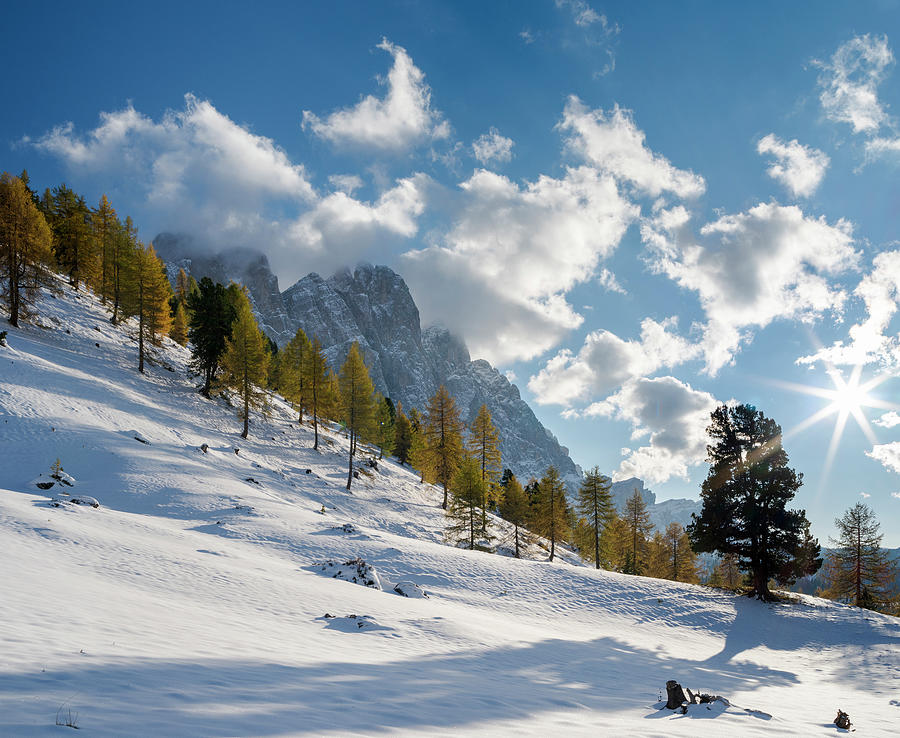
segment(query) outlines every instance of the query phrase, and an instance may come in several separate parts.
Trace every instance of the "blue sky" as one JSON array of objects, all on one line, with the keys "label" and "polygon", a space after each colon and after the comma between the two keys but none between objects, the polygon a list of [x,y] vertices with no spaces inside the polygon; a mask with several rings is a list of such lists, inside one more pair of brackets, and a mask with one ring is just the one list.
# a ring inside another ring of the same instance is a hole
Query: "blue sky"
[{"label": "blue sky", "polygon": [[[723,401],[751,402],[784,426],[791,462],[806,478],[798,499],[823,541],[832,531],[832,520],[859,499],[876,509],[890,545],[900,545],[900,417],[889,403],[900,403],[900,246],[896,240],[900,191],[900,74],[895,61],[900,35],[898,3],[600,3],[544,0],[532,2],[452,3],[427,2],[295,4],[163,3],[124,9],[117,2],[8,8],[0,39],[3,75],[2,170],[28,169],[37,188],[66,182],[95,202],[106,192],[121,215],[131,213],[147,241],[163,229],[189,231],[211,247],[253,245],[267,252],[284,288],[309,271],[328,273],[343,263],[387,263],[406,277],[426,321],[438,319],[464,336],[472,351],[510,374],[539,416],[584,467],[596,465],[618,477],[640,475],[661,498],[696,495],[705,472],[703,431],[710,408]],[[879,382],[863,398],[841,394],[838,411],[805,425],[835,399],[802,391],[851,381],[856,367],[860,383]],[[838,443],[834,429],[841,416],[849,416]]]}]

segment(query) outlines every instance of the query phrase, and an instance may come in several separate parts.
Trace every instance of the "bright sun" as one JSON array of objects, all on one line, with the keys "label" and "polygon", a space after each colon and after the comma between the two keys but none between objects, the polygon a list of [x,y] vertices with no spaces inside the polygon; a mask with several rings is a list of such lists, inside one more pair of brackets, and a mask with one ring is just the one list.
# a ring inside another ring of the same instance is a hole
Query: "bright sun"
[{"label": "bright sun", "polygon": [[863,411],[864,408],[900,409],[900,406],[873,397],[870,392],[892,375],[885,373],[877,376],[864,383],[860,382],[863,365],[856,365],[847,380],[834,366],[828,366],[828,373],[834,388],[827,388],[797,384],[790,382],[775,382],[780,386],[806,394],[820,397],[828,401],[827,405],[786,432],[785,437],[795,435],[824,419],[834,415],[835,423],[830,443],[825,459],[823,479],[827,476],[841,440],[848,418],[852,416],[869,441],[874,445],[878,441]]}]

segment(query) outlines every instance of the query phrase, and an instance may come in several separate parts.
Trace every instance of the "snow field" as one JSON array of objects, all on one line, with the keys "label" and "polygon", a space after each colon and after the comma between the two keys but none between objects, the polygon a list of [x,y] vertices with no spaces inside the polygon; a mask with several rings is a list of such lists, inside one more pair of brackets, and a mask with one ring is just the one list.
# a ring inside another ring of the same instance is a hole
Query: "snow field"
[{"label": "snow field", "polygon": [[[0,735],[58,735],[57,709],[70,707],[83,733],[96,736],[347,735],[834,735],[832,720],[839,706],[866,735],[896,735],[900,719],[900,621],[803,596],[797,604],[766,605],[695,586],[592,570],[572,563],[514,559],[444,546],[440,490],[419,483],[416,473],[385,459],[346,490],[346,439],[329,428],[320,452],[312,451],[312,431],[277,400],[268,419],[254,416],[249,440],[239,438],[240,423],[224,401],[200,398],[186,367],[188,352],[167,341],[159,363],[140,376],[129,329],[112,326],[92,295],[67,293],[41,303],[44,327],[13,328],[0,355],[0,538],[5,562],[0,598]],[[671,677],[689,688],[726,696],[733,706],[694,706],[686,716],[658,710],[657,695]],[[96,497],[102,506],[48,505],[58,488],[42,492],[31,483],[58,459],[77,484],[70,492]],[[383,591],[327,577],[315,565],[359,557],[376,567]],[[402,597],[391,590],[400,581],[418,584],[429,598]]]}]

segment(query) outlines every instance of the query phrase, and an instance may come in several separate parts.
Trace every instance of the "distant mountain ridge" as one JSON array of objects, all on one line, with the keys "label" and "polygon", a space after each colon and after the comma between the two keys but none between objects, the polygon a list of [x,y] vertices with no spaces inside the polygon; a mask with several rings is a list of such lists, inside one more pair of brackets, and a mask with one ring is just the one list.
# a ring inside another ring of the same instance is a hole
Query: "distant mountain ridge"
[{"label": "distant mountain ridge", "polygon": [[637,490],[646,504],[650,515],[651,521],[658,530],[664,532],[669,523],[678,522],[685,528],[691,521],[692,512],[699,514],[701,507],[701,502],[697,500],[681,498],[667,500],[657,503],[655,493],[645,488],[644,482],[637,478],[624,479],[613,483],[611,489],[613,500],[620,514],[624,512],[627,501]]},{"label": "distant mountain ridge", "polygon": [[355,270],[343,269],[327,279],[313,272],[282,292],[264,254],[250,249],[233,249],[209,256],[196,247],[190,237],[163,233],[153,240],[158,253],[166,263],[172,280],[180,268],[199,281],[204,275],[225,284],[233,280],[246,286],[262,329],[282,347],[300,327],[311,337],[318,336],[332,367],[339,367],[353,342],[359,343],[377,390],[408,408],[424,409],[427,400],[442,383],[454,397],[464,420],[471,423],[482,403],[486,404],[501,435],[503,465],[510,468],[524,482],[533,477],[540,477],[549,465],[556,466],[572,491],[580,482],[582,473],[552,433],[542,425],[515,386],[485,360],[471,360],[466,344],[443,327],[435,325],[422,329],[418,309],[403,279],[388,267],[361,263]]}]

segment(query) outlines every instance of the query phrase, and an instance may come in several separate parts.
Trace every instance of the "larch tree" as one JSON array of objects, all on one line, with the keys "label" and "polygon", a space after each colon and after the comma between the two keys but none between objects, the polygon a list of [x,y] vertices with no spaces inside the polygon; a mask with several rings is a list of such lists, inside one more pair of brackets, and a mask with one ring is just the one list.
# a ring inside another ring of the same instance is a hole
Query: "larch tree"
[{"label": "larch tree", "polygon": [[537,502],[533,511],[532,529],[540,535],[550,540],[549,561],[554,561],[556,542],[565,540],[569,531],[569,523],[565,484],[561,478],[555,466],[550,466],[539,482]]},{"label": "larch tree", "polygon": [[667,526],[663,536],[665,544],[667,564],[667,570],[663,577],[672,580],[693,583],[698,583],[699,579],[697,556],[691,548],[690,539],[683,527],[677,522],[672,522]]},{"label": "larch tree", "polygon": [[116,324],[121,316],[121,305],[124,286],[123,281],[129,262],[133,259],[133,255],[138,243],[137,230],[130,216],[127,216],[125,222],[120,226],[110,244],[108,257],[109,285],[110,295],[112,302],[112,310],[111,323]]},{"label": "larch tree", "polygon": [[444,537],[455,546],[463,542],[470,551],[475,549],[477,539],[490,537],[488,531],[482,529],[480,518],[480,507],[484,499],[484,490],[485,484],[481,476],[478,460],[467,456],[461,460],[451,482],[452,495],[446,513],[449,523]]},{"label": "larch tree", "polygon": [[638,489],[635,489],[634,493],[626,502],[626,506],[623,518],[628,534],[629,545],[628,556],[623,569],[624,573],[640,575],[645,573],[647,562],[647,539],[653,528],[648,509]]},{"label": "larch tree", "polygon": [[814,567],[822,560],[809,556],[809,549],[819,547],[815,539],[805,542],[804,535],[808,522],[804,510],[790,510],[786,507],[802,484],[802,475],[788,466],[788,456],[782,445],[782,433],[779,425],[752,406],[744,404],[731,407],[724,405],[713,410],[707,432],[712,442],[707,448],[710,469],[701,489],[702,508],[699,516],[695,514],[688,530],[695,551],[738,555],[740,566],[752,574],[752,590],[748,593],[765,602],[773,599],[768,586],[770,577],[781,583],[789,583],[800,573],[792,563],[800,555]]},{"label": "larch tree", "polygon": [[578,513],[584,517],[591,531],[593,547],[593,556],[596,570],[601,568],[601,549],[600,542],[603,532],[615,516],[615,508],[611,495],[611,480],[600,472],[597,466],[586,473],[579,489],[576,507]]},{"label": "larch tree", "polygon": [[21,179],[4,172],[0,177],[0,296],[8,305],[8,318],[11,325],[17,328],[20,318],[28,317],[42,287],[50,284],[48,266],[52,260],[51,243],[51,231],[43,215],[36,205],[28,189]]},{"label": "larch tree", "polygon": [[169,333],[170,337],[177,343],[182,346],[186,346],[188,341],[187,324],[187,316],[185,310],[183,300],[176,300],[176,305]]},{"label": "larch tree", "polygon": [[487,509],[496,507],[499,502],[501,489],[498,483],[502,467],[498,433],[492,422],[491,416],[486,404],[482,404],[469,428],[468,452],[478,463],[481,475],[485,497],[481,504],[482,516],[482,526],[486,534],[487,518]]},{"label": "larch tree", "polygon": [[858,502],[835,521],[838,537],[830,539],[833,549],[829,555],[828,578],[826,596],[869,609],[878,609],[889,601],[897,573],[897,565],[891,558],[888,551],[881,547],[883,535],[873,510],[863,503]]},{"label": "larch tree", "polygon": [[266,401],[266,394],[262,387],[265,383],[270,356],[262,333],[252,312],[246,292],[242,290],[242,299],[236,300],[235,308],[236,316],[232,324],[230,337],[226,339],[225,349],[221,358],[221,372],[220,386],[236,391],[239,395],[241,404],[239,414],[243,422],[242,438],[247,438],[249,433],[249,421],[251,409],[263,407]]},{"label": "larch tree", "polygon": [[524,541],[524,527],[527,522],[530,510],[527,497],[522,486],[514,475],[510,474],[504,485],[504,491],[500,503],[500,515],[514,526],[514,549],[516,558],[520,558],[520,551],[521,545]]},{"label": "larch tree", "polygon": [[409,461],[411,466],[419,471],[420,479],[420,483],[424,483],[426,478],[427,450],[425,444],[424,423],[424,419],[417,409],[418,408],[412,407],[408,415],[410,423],[411,438],[410,442]]},{"label": "larch tree", "polygon": [[143,373],[148,344],[158,345],[160,337],[168,332],[170,321],[169,300],[171,296],[171,288],[166,276],[164,263],[156,256],[152,244],[145,246],[138,244],[126,269],[123,294],[123,309],[125,314],[135,317],[138,323],[139,372]]},{"label": "larch tree", "polygon": [[306,374],[306,367],[312,347],[311,343],[303,329],[298,328],[295,334],[280,353],[277,385],[280,392],[295,405],[298,412],[298,423],[302,425],[304,411],[307,401],[307,395],[305,386]]},{"label": "larch tree", "polygon": [[180,268],[176,276],[176,280],[174,292],[176,298],[183,303],[187,303],[187,299],[190,289],[190,285],[188,277],[183,268]]},{"label": "larch tree", "polygon": [[202,374],[204,380],[200,393],[209,399],[212,385],[218,373],[220,359],[225,349],[226,339],[230,336],[232,323],[235,317],[235,309],[227,297],[225,288],[220,283],[214,283],[209,277],[204,277],[199,283],[196,291],[190,291],[188,299],[188,310],[189,314],[188,331],[192,354],[191,367]]},{"label": "larch tree", "polygon": [[48,218],[53,234],[53,248],[58,266],[68,274],[70,283],[77,290],[81,283],[95,284],[99,266],[95,244],[90,225],[90,211],[83,198],[65,185],[62,184],[52,190],[49,200],[42,200],[44,213]]},{"label": "larch tree", "polygon": [[346,489],[350,490],[353,477],[353,461],[359,437],[365,438],[371,433],[374,421],[373,385],[368,370],[361,355],[358,343],[354,342],[351,346],[346,359],[340,369],[339,382],[343,421],[347,429],[350,443],[349,448],[348,473]]},{"label": "larch tree", "polygon": [[453,399],[442,384],[428,402],[422,430],[424,444],[423,455],[425,478],[443,487],[443,495],[442,509],[447,510],[449,486],[463,456],[463,447],[462,432],[464,427]]},{"label": "larch tree", "polygon": [[399,462],[403,465],[410,463],[410,455],[412,443],[412,428],[408,416],[403,412],[402,405],[398,405],[394,429],[394,452]]},{"label": "larch tree", "polygon": [[319,429],[320,415],[329,415],[327,410],[334,401],[330,396],[329,367],[321,344],[318,338],[314,337],[310,345],[307,360],[304,364],[304,384],[308,411],[312,417],[314,432],[314,450],[318,450],[319,440]]}]

